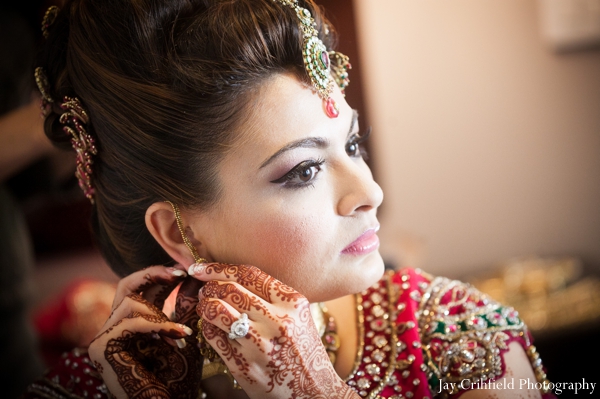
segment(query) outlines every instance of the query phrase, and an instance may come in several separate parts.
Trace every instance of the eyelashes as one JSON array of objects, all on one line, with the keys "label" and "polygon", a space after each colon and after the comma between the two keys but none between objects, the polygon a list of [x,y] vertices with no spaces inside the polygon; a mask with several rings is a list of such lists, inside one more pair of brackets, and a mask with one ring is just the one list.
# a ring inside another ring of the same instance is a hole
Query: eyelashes
[{"label": "eyelashes", "polygon": [[316,160],[310,159],[300,163],[282,177],[278,179],[271,181],[271,183],[275,183],[284,184],[289,187],[300,187],[312,184],[312,181],[321,170],[322,165],[325,163],[325,159],[318,159]]},{"label": "eyelashes", "polygon": [[[317,159],[308,159],[294,166],[291,170],[281,177],[271,181],[271,183],[280,184],[287,188],[298,188],[312,186],[317,176],[322,169],[325,160],[321,158]],[[370,126],[363,134],[353,134],[348,140],[345,145],[345,151],[348,156],[354,158],[360,158],[367,159],[367,152],[362,144],[368,139],[372,130]]]},{"label": "eyelashes", "polygon": [[356,134],[350,137],[346,145],[345,149],[347,154],[352,157],[356,157],[360,156],[367,161],[368,157],[365,147],[360,144],[365,142],[369,137],[373,128],[369,127],[363,134]]}]

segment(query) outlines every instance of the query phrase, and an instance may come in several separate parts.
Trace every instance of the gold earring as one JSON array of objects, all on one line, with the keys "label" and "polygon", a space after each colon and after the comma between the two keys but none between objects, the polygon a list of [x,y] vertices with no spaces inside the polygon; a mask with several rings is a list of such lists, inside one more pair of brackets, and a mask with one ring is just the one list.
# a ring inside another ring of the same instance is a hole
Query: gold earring
[{"label": "gold earring", "polygon": [[198,253],[196,248],[192,244],[187,235],[185,231],[180,212],[178,205],[170,201],[164,201],[171,205],[173,209],[178,227],[183,240],[186,245],[190,251],[194,259],[195,263],[205,263],[206,259],[202,258]]}]

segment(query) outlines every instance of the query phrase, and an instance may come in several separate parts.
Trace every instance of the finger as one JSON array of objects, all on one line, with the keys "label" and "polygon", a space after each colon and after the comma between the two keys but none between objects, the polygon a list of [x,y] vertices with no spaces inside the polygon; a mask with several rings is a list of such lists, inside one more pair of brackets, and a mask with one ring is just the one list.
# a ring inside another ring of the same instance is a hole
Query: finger
[{"label": "finger", "polygon": [[[109,332],[113,329],[105,327],[117,325],[124,319],[138,318],[139,317],[157,323],[171,322],[167,316],[156,307],[137,294],[129,294],[113,311],[102,330],[103,330],[92,342],[105,333]],[[194,332],[192,329],[182,324],[177,323],[182,330],[186,332],[186,336],[180,336],[182,335],[172,331],[165,331],[161,330],[153,333],[156,339],[162,337],[165,341],[175,347],[183,348],[186,344],[185,339]]]},{"label": "finger", "polygon": [[205,320],[203,324],[210,323],[218,327],[222,330],[228,333],[230,332],[232,323],[240,318],[240,313],[227,303],[218,299],[204,298],[198,303],[197,309],[198,315]]},{"label": "finger", "polygon": [[239,312],[247,312],[251,317],[255,318],[261,315],[266,315],[270,313],[267,302],[236,282],[227,282],[212,280],[205,284],[200,291],[198,295],[199,301],[203,298],[210,298],[221,299],[234,307]]},{"label": "finger", "polygon": [[[177,278],[174,282],[165,284],[157,283],[146,290],[142,291],[142,296],[147,300],[152,303],[161,310],[164,309],[165,302],[169,296],[177,287],[181,283],[182,279],[186,277],[184,274],[181,278]],[[182,271],[177,269],[177,272],[185,273]]]},{"label": "finger", "polygon": [[140,333],[168,337],[174,339],[181,339],[189,336],[193,333],[190,328],[182,324],[173,322],[155,315],[133,311],[132,313],[121,319],[99,334],[90,344],[90,348],[101,346],[105,346],[109,339],[121,338],[124,339],[129,337],[133,334],[138,334]]},{"label": "finger", "polygon": [[264,300],[270,303],[281,302],[287,302],[294,303],[303,297],[300,293],[254,266],[248,265],[236,265],[217,263],[205,263],[203,264],[195,264],[189,267],[188,274],[197,279],[204,281],[219,280],[236,282]]},{"label": "finger", "polygon": [[[137,312],[133,312],[123,319],[142,319],[155,324],[167,323],[165,328],[161,328],[160,330],[151,332],[151,334],[160,336],[161,337],[167,337],[174,340],[180,340],[193,334],[191,328],[179,323],[173,323],[177,327],[176,329],[170,328],[172,322],[171,322],[164,318],[156,315]],[[183,340],[176,344],[179,348],[185,347],[185,343]]]},{"label": "finger", "polygon": [[253,384],[257,382],[250,374],[251,363],[241,350],[238,342],[228,338],[228,334],[217,326],[207,322],[203,327],[203,334],[206,340],[213,348],[224,362],[236,380],[242,383]]},{"label": "finger", "polygon": [[186,277],[186,272],[175,267],[152,266],[134,273],[120,280],[118,284],[113,304],[113,308],[121,302],[125,296],[133,293],[137,294],[149,290],[153,287],[160,286],[175,285]]},{"label": "finger", "polygon": [[114,309],[105,325],[111,325],[135,312],[142,314],[150,314],[163,320],[169,321],[168,317],[158,308],[138,294],[128,294]]}]

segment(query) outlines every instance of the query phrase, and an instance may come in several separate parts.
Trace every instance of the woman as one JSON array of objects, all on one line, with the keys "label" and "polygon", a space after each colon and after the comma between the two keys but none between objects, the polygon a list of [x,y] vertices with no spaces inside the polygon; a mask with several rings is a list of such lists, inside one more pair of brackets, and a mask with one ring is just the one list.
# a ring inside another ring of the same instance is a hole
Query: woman
[{"label": "woman", "polygon": [[[29,389],[28,395],[147,397],[225,397],[277,398],[448,397],[465,393],[465,397],[538,397],[545,376],[525,326],[511,308],[505,308],[466,285],[409,269],[386,275],[378,249],[376,210],[384,198],[362,157],[360,145],[370,132],[359,128],[358,117],[343,97],[349,66],[346,57],[331,50],[333,31],[311,0],[149,1],[73,0],[44,19],[48,37],[36,76],[47,109],[46,130],[53,141],[71,142],[79,154],[77,173],[83,190],[94,204],[93,227],[107,262],[122,276],[110,317],[88,349],[66,355],[65,361]],[[170,294],[176,295],[175,307],[164,304]],[[506,391],[502,385],[515,380],[517,387]],[[531,382],[520,390],[519,379]]]}]

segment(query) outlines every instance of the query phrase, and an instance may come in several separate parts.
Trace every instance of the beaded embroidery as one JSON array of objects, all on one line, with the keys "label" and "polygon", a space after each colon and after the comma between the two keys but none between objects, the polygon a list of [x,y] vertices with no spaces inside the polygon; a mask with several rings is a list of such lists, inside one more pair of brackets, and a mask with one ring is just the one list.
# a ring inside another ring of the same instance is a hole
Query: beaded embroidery
[{"label": "beaded embroidery", "polygon": [[[436,278],[417,270],[407,269],[397,273],[388,272],[381,281],[357,296],[358,319],[360,343],[354,369],[346,381],[361,397],[373,399],[429,398],[440,391],[439,384],[467,380],[474,382],[498,378],[505,372],[501,354],[508,349],[508,343],[516,339],[525,347],[539,383],[546,379],[541,360],[532,344],[525,325],[514,309],[502,306],[467,284],[443,278]],[[457,391],[444,392],[436,397],[444,398],[457,393]]]},{"label": "beaded embroidery", "polygon": [[447,391],[448,395],[458,393],[457,384],[466,379],[476,382],[496,379],[504,374],[504,367],[500,354],[508,349],[508,344],[515,339],[522,340],[532,363],[538,382],[544,382],[546,377],[539,358],[531,342],[526,326],[513,308],[503,306],[471,286],[461,282],[438,277],[432,280],[422,294],[416,316],[419,321],[423,346],[423,351],[428,369],[429,383],[433,392],[439,392],[439,383],[444,381],[443,387],[455,387]]},{"label": "beaded embroidery", "polygon": [[357,307],[359,311],[359,333],[360,345],[354,369],[346,381],[361,397],[373,399],[388,398],[427,398],[429,394],[425,373],[415,365],[422,363],[422,358],[417,328],[413,320],[414,316],[401,299],[403,293],[400,286],[392,281],[393,272],[389,272],[375,285],[357,296]]},{"label": "beaded embroidery", "polygon": [[36,398],[79,398],[102,399],[112,397],[103,381],[101,376],[94,366],[87,353],[87,349],[80,348],[76,348],[68,353],[64,353],[60,363],[51,370],[41,379],[31,384],[23,395],[23,399]]}]

